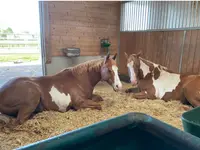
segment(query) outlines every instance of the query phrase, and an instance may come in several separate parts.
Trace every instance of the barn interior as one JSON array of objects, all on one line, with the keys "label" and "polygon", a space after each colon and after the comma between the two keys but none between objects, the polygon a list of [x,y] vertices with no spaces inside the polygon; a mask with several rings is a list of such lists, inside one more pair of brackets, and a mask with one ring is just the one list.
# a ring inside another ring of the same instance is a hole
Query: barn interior
[{"label": "barn interior", "polygon": [[[124,52],[131,54],[141,51],[142,57],[153,62],[164,66],[177,73],[199,74],[200,68],[199,64],[200,62],[200,33],[199,29],[200,23],[200,6],[198,1],[179,1],[175,2],[171,1],[133,1],[129,2],[111,1],[39,1],[40,15],[41,38],[42,56],[44,75],[52,75],[67,67],[71,67],[86,61],[104,57],[108,52],[112,55],[118,52],[117,60],[120,75],[124,89],[132,86],[127,81],[129,80]],[[193,109],[191,106],[181,104],[178,100],[173,100],[166,102],[160,99],[150,100],[145,99],[139,100],[132,98],[131,94],[127,94],[123,92],[116,93],[107,83],[99,83],[96,87],[94,92],[102,96],[105,101],[101,102],[103,109],[102,111],[87,109],[76,111],[71,110],[65,113],[49,111],[43,112],[36,115],[22,125],[12,128],[8,128],[1,124],[0,139],[1,142],[0,149],[4,150],[12,149],[44,139],[66,132],[86,126],[96,122],[104,120],[130,112],[141,112],[152,116],[173,126],[182,130],[181,116],[183,112]],[[80,48],[80,54],[76,57],[67,57],[62,50],[68,48]],[[101,45],[102,40],[108,40],[111,44],[108,49]]]}]

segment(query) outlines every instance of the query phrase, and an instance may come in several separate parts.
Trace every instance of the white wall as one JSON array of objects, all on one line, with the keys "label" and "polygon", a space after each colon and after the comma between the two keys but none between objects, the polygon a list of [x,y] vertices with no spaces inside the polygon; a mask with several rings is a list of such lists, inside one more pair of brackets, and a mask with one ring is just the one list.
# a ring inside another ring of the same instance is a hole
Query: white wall
[{"label": "white wall", "polygon": [[63,57],[52,57],[52,61],[51,64],[46,64],[46,71],[47,75],[52,75],[60,71],[65,68],[69,67],[74,66],[81,63],[89,60],[103,58],[100,56],[82,56],[78,57],[71,58]]}]

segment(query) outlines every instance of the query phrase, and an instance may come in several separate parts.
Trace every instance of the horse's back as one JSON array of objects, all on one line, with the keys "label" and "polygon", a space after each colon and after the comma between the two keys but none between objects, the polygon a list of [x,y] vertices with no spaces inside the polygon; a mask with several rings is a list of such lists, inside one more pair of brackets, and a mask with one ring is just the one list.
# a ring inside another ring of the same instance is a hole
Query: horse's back
[{"label": "horse's back", "polygon": [[13,78],[9,80],[1,86],[0,91],[0,93],[12,87],[13,87],[17,86],[22,85],[27,82],[31,82],[31,78],[27,77],[16,77],[18,78]]},{"label": "horse's back", "polygon": [[191,89],[196,89],[200,90],[200,76],[198,75],[191,75],[187,77],[183,82],[184,82],[184,86],[182,87],[190,86]]},{"label": "horse's back", "polygon": [[187,86],[189,85],[187,84],[193,84],[197,85],[200,84],[200,75],[183,75],[182,77],[181,75],[181,80],[182,86],[183,88]]},{"label": "horse's back", "polygon": [[[27,94],[39,92],[39,88],[37,84],[37,83],[33,82],[35,81],[31,79],[33,78],[23,77],[19,77],[21,78],[15,78],[10,80],[3,85],[0,89],[0,102],[8,105],[12,105],[11,101],[12,102],[18,100],[19,104],[21,100],[22,99],[26,98],[30,95]],[[14,103],[13,104],[14,106]]]}]

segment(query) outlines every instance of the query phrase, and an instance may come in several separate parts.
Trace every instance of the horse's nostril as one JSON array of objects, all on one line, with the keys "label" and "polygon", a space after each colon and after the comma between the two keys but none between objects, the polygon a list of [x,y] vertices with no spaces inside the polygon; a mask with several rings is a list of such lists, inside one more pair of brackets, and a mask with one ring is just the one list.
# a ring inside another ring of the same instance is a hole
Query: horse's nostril
[{"label": "horse's nostril", "polygon": [[118,85],[115,86],[118,88]]}]

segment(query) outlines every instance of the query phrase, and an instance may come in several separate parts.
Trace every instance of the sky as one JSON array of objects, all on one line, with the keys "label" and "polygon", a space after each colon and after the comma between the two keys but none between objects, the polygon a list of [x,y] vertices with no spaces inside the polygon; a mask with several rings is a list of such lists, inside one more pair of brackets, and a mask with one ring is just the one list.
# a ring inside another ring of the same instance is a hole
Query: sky
[{"label": "sky", "polygon": [[27,31],[35,33],[39,33],[40,28],[39,27],[39,7],[38,0],[0,0],[0,28],[5,28],[10,27],[12,28],[14,32]]}]

